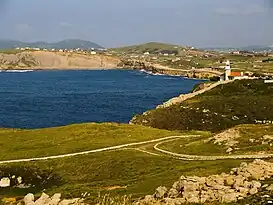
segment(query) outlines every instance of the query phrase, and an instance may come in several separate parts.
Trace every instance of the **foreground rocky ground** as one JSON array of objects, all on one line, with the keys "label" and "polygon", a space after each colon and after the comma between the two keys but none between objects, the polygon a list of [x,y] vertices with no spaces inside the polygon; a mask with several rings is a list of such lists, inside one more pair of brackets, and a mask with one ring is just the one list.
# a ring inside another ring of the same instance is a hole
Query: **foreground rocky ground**
[{"label": "foreground rocky ground", "polygon": [[[198,177],[194,176],[190,177],[181,176],[179,180],[174,183],[171,189],[167,189],[166,187],[161,187],[157,188],[155,194],[146,196],[144,200],[140,201],[140,204],[154,204],[158,203],[174,205],[189,203],[203,203],[216,201],[220,203],[225,203],[236,202],[249,196],[254,195],[264,188],[268,191],[273,191],[273,184],[269,185],[262,182],[273,177],[273,163],[266,162],[261,160],[256,160],[250,164],[242,163],[239,168],[233,168],[229,174],[223,173],[219,175],[214,175],[207,177]],[[264,196],[267,197],[271,196]]]},{"label": "foreground rocky ground", "polygon": [[[157,188],[154,194],[146,196],[144,199],[137,200],[133,202],[126,197],[122,198],[118,201],[107,197],[103,197],[93,203],[100,204],[137,204],[139,205],[158,204],[179,205],[192,203],[197,204],[211,203],[216,204],[224,204],[228,203],[233,204],[232,202],[240,204],[269,204],[273,203],[271,195],[273,191],[273,184],[271,184],[270,179],[273,175],[273,163],[260,160],[255,160],[254,162],[248,163],[242,163],[238,168],[234,168],[228,173],[223,173],[219,175],[211,175],[207,177],[187,176],[181,176],[179,180],[174,183],[170,189],[163,186]],[[84,200],[88,193],[82,193],[82,198],[68,199],[62,199],[61,194],[57,193],[50,197],[50,196],[44,193],[40,197],[36,197],[31,193],[26,195],[23,199],[17,200],[14,198],[6,198],[2,199],[2,203],[7,204],[44,205],[80,205],[89,204]],[[253,202],[243,202],[247,198],[251,198]]]}]

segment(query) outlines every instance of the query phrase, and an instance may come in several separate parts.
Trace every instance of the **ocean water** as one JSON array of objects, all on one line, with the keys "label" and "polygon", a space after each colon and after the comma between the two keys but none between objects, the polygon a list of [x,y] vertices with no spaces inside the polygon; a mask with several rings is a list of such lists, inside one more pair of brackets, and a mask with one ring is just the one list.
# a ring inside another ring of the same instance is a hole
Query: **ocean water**
[{"label": "ocean water", "polygon": [[99,70],[95,71],[47,71],[21,72],[0,72],[0,127],[13,128],[39,128],[61,126],[75,123],[94,122],[112,122],[127,123],[135,114],[140,113],[153,108],[169,99],[182,93],[187,93],[201,80],[187,79],[179,77],[161,76],[155,76],[136,71],[112,70]]}]

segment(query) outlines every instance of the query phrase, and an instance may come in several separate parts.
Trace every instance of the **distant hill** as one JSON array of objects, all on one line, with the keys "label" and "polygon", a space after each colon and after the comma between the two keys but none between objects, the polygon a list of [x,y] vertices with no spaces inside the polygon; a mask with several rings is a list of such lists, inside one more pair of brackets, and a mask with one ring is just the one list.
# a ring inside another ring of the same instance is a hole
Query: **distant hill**
[{"label": "distant hill", "polygon": [[86,49],[96,48],[94,49],[102,48],[104,48],[103,47],[95,43],[88,41],[77,39],[68,39],[66,40],[65,40],[53,43],[49,43],[41,41],[42,42],[35,42],[29,43],[11,40],[0,40],[0,49],[10,49],[18,47],[23,47],[40,48],[45,49],[43,48],[52,49],[52,48],[59,49],[75,49],[77,48]]},{"label": "distant hill", "polygon": [[269,46],[253,45],[249,45],[251,46],[239,47],[218,47],[204,48],[205,50],[222,51],[232,51],[236,50],[245,51],[251,51],[249,52],[253,51],[258,52],[267,51],[271,51],[273,50],[273,46]]},{"label": "distant hill", "polygon": [[147,52],[152,53],[171,53],[177,53],[184,47],[176,45],[162,43],[154,42],[150,42],[148,43],[142,44],[129,46],[117,48],[115,48],[111,49],[118,52],[135,53],[143,53]]}]

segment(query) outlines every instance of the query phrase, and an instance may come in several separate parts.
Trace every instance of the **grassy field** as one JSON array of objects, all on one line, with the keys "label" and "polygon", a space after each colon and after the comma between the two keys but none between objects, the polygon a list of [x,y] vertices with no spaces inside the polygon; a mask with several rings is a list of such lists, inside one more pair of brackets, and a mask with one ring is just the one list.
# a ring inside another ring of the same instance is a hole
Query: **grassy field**
[{"label": "grassy field", "polygon": [[180,46],[156,42],[149,42],[151,43],[147,43],[138,45],[129,46],[125,47],[117,48],[112,49],[112,50],[117,52],[132,53],[140,53],[142,54],[146,52],[153,53],[158,53],[163,52],[161,53],[170,52],[179,53],[179,48],[181,48]]},{"label": "grassy field", "polygon": [[9,188],[0,190],[0,198],[6,196],[14,196],[19,197],[31,192],[38,194],[43,190],[50,194],[58,192],[62,193],[66,198],[76,197],[80,197],[82,193],[90,193],[86,200],[93,200],[97,197],[99,192],[102,196],[107,193],[113,196],[120,195],[132,195],[133,198],[142,197],[148,194],[153,194],[155,189],[162,185],[170,187],[181,175],[198,175],[207,176],[212,174],[226,172],[239,165],[241,161],[235,160],[207,162],[191,162],[181,161],[167,157],[154,156],[133,150],[121,150],[109,152],[99,153],[90,155],[38,162],[34,162],[5,165],[0,165],[0,172],[2,176],[11,175],[22,176],[26,183],[31,184],[36,186],[27,189]]},{"label": "grassy field", "polygon": [[273,95],[273,84],[266,84],[261,80],[241,80],[228,84],[219,86],[205,93],[180,103],[167,108],[163,108],[150,111],[144,115],[137,115],[132,123],[145,125],[157,128],[172,130],[203,130],[215,132],[218,132],[240,124],[252,124],[256,122],[256,120],[273,120],[273,114],[271,110],[273,106],[273,100],[271,96]]},{"label": "grassy field", "polygon": [[31,130],[9,129],[0,129],[0,143],[1,147],[0,152],[0,160],[9,160],[21,158],[27,158],[48,156],[78,152],[124,144],[143,141],[176,135],[181,135],[181,133],[163,130],[153,129],[141,126],[136,126],[123,124],[103,123],[101,124],[92,123],[86,124],[73,125],[62,127]]},{"label": "grassy field", "polygon": [[[230,146],[233,148],[232,155],[257,154],[260,152],[265,153],[272,153],[273,150],[273,125],[241,125],[233,127],[232,130],[237,130],[239,137],[233,140],[238,141],[234,146]],[[214,143],[215,140],[210,140],[213,135],[203,135],[198,138],[190,138],[182,139],[171,141],[167,143],[162,144],[159,148],[181,154],[198,155],[216,156],[223,155],[227,155],[226,151],[229,146],[225,146],[224,143],[220,145]],[[233,133],[229,134],[225,134],[230,138],[232,138]],[[265,136],[269,136],[269,139],[264,137]],[[270,140],[271,136],[272,140]]]},{"label": "grassy field", "polygon": [[21,50],[11,49],[1,50],[0,48],[0,55],[1,53],[4,54],[15,54],[23,52]]},{"label": "grassy field", "polygon": [[[238,167],[242,160],[206,161],[186,161],[180,160],[164,155],[153,155],[139,151],[134,148],[152,152],[158,154],[153,148],[155,142],[150,144],[136,146],[129,149],[125,149],[51,160],[32,162],[5,164],[0,165],[0,176],[4,177],[11,176],[22,176],[24,183],[31,186],[27,188],[17,188],[12,181],[12,187],[0,189],[0,198],[7,197],[12,197],[21,198],[26,194],[30,192],[35,193],[38,197],[43,191],[49,194],[60,193],[66,198],[82,197],[82,194],[87,192],[85,199],[89,202],[95,201],[100,193],[101,196],[108,194],[113,198],[126,195],[135,199],[149,194],[153,194],[156,188],[163,185],[169,187],[182,175],[191,176],[207,176],[224,172],[229,172],[231,168]],[[135,141],[140,141],[174,135],[200,135],[200,138],[186,138],[181,140],[165,143],[161,146],[171,151],[179,153],[182,145],[184,153],[189,154],[209,155],[208,153],[213,152],[218,153],[209,146],[201,145],[196,146],[195,142],[199,142],[212,136],[209,132],[194,131],[185,133],[172,132],[139,126],[111,124],[97,124],[91,123],[64,127],[36,130],[18,130],[2,129],[0,141],[5,150],[1,150],[1,157],[7,159],[13,157],[22,157],[23,149],[27,156],[34,156],[42,154],[59,154],[66,152],[76,151],[88,148],[103,147]],[[273,134],[273,126],[256,126],[251,125],[242,127],[242,138],[252,138],[256,133],[260,136]],[[14,141],[8,138],[14,138]]]}]

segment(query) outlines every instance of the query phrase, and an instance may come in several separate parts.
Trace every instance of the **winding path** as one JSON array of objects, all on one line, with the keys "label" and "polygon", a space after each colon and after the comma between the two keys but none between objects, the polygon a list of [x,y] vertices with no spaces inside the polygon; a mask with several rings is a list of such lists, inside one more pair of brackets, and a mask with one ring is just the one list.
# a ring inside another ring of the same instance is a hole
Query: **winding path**
[{"label": "winding path", "polygon": [[172,141],[177,139],[171,139],[166,141],[157,143],[158,144],[154,145],[154,149],[159,152],[165,154],[182,160],[186,160],[193,161],[193,160],[198,161],[213,161],[217,160],[236,159],[261,159],[272,158],[273,156],[273,154],[261,154],[243,155],[231,155],[213,156],[206,156],[192,155],[180,154],[172,152],[160,148],[158,147],[164,143]]},{"label": "winding path", "polygon": [[123,148],[135,146],[147,144],[154,143],[162,141],[166,141],[166,140],[183,138],[190,137],[195,137],[198,135],[193,135],[195,136],[173,136],[165,137],[157,139],[139,142],[120,145],[109,147],[97,149],[81,152],[74,153],[68,154],[58,155],[46,157],[30,158],[26,159],[8,160],[4,161],[0,161],[0,164],[17,163],[22,162],[39,161],[53,159],[63,158],[89,154],[94,153],[104,152],[105,151],[118,150]]},{"label": "winding path", "polygon": [[[6,164],[23,162],[40,161],[46,160],[63,158],[89,154],[115,150],[126,150],[130,149],[142,152],[150,155],[157,156],[169,156],[176,159],[187,161],[194,161],[192,160],[201,161],[212,161],[216,160],[237,159],[258,159],[273,158],[273,154],[269,154],[237,155],[214,156],[204,156],[192,155],[180,154],[171,152],[158,147],[164,143],[165,143],[183,138],[196,137],[201,137],[198,135],[188,135],[186,136],[172,136],[151,140],[139,142],[131,143],[120,145],[97,149],[87,151],[68,154],[57,155],[53,156],[33,158],[12,160],[0,161],[0,164]],[[162,154],[155,153],[138,148],[132,148],[135,146],[148,144],[155,143],[153,149]]]}]

